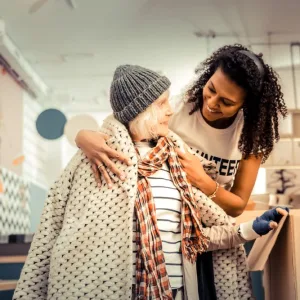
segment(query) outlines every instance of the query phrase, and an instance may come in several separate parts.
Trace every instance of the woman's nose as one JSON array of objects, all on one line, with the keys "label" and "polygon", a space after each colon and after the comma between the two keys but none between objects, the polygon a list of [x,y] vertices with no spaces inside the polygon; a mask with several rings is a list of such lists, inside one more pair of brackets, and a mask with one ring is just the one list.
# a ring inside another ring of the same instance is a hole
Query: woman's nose
[{"label": "woman's nose", "polygon": [[174,112],[171,106],[169,105],[168,109],[167,109],[166,114],[167,116],[171,116],[175,113]]},{"label": "woman's nose", "polygon": [[207,103],[210,108],[219,107],[219,97],[216,95],[212,95],[214,96],[209,97],[207,101]]},{"label": "woman's nose", "polygon": [[170,106],[167,111],[167,116],[171,116],[175,113],[174,112],[171,106]]}]

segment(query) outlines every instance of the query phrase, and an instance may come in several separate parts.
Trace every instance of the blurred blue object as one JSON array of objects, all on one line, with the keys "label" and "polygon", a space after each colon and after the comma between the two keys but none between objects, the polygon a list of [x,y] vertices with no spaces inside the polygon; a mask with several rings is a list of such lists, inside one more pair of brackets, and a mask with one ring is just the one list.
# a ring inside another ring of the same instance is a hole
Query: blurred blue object
[{"label": "blurred blue object", "polygon": [[54,140],[60,138],[64,133],[64,128],[67,121],[67,119],[65,115],[60,111],[56,109],[48,109],[44,111],[38,116],[38,117],[36,121],[36,127],[39,134],[44,138],[50,140]]}]

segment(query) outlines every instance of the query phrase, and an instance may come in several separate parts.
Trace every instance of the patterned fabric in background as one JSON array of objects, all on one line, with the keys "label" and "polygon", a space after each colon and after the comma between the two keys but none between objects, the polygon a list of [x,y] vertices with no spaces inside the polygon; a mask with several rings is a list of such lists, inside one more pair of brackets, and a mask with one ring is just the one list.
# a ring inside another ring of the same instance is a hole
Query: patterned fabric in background
[{"label": "patterned fabric in background", "polygon": [[30,210],[29,201],[30,197],[29,190],[29,183],[21,177],[14,173],[4,168],[0,168],[0,181],[4,190],[0,194],[0,234],[4,235],[7,234],[22,234],[29,233],[30,229]]}]

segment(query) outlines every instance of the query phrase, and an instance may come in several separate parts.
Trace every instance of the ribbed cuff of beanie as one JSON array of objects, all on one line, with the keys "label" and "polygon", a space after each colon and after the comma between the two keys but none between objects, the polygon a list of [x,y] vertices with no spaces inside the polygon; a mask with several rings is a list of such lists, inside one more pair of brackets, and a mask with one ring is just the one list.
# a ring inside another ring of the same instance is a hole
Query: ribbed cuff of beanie
[{"label": "ribbed cuff of beanie", "polygon": [[130,122],[132,120],[139,114],[144,111],[158,98],[170,87],[171,83],[167,77],[163,76],[154,82],[146,89],[139,95],[127,106],[121,111],[117,112],[114,112],[115,117],[121,122],[125,124]]}]

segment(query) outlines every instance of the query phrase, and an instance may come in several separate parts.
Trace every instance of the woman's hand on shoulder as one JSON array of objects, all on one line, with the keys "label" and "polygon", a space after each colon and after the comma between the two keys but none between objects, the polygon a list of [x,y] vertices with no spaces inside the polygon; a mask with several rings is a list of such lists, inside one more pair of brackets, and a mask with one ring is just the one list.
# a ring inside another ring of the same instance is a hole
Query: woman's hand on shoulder
[{"label": "woman's hand on shoulder", "polygon": [[87,157],[91,163],[93,172],[95,176],[97,182],[100,187],[101,185],[101,173],[109,187],[112,187],[112,181],[107,171],[107,167],[109,169],[122,180],[125,180],[125,174],[119,170],[116,166],[111,160],[113,158],[117,159],[127,164],[127,165],[131,165],[130,159],[122,153],[115,150],[109,147],[106,142],[109,138],[109,136],[103,133],[89,130],[80,130],[77,135],[75,141],[77,145],[83,152]]}]

